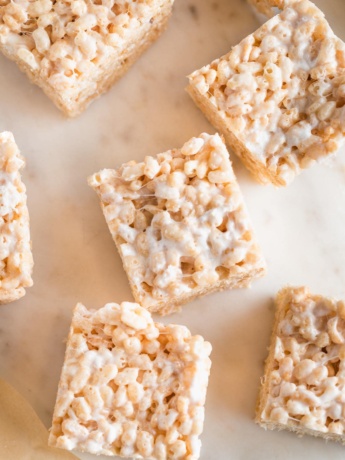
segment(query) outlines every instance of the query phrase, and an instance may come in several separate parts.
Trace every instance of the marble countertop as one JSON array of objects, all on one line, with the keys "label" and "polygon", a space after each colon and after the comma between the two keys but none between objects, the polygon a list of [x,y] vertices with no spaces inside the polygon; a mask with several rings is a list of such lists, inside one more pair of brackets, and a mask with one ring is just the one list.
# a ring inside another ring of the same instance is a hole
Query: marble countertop
[{"label": "marble countertop", "polygon": [[[141,159],[148,154],[155,154],[183,144],[187,139],[204,131],[215,132],[184,91],[187,74],[218,57],[257,27],[257,22],[244,0],[176,0],[173,17],[166,33],[137,63],[121,81],[77,119],[66,120],[39,89],[31,85],[14,64],[0,56],[0,131],[12,130],[27,162],[23,177],[27,186],[35,264],[34,285],[23,299],[0,308],[0,374],[28,399],[46,426],[50,426],[72,309],[79,300],[89,307],[99,307],[110,301],[132,300],[132,296],[118,255],[107,228],[95,193],[87,186],[86,176],[104,167],[115,167],[130,159]],[[288,432],[266,432],[253,422],[256,401],[273,320],[272,296],[285,284],[308,285],[313,292],[345,298],[345,205],[345,149],[336,157],[303,173],[285,190],[256,184],[236,157],[231,155],[258,237],[267,259],[269,271],[266,277],[254,283],[252,289],[223,292],[199,299],[184,307],[181,312],[163,320],[185,324],[195,333],[201,334],[213,344],[213,364],[206,408],[206,421],[203,436],[202,460],[270,460],[344,458],[345,447],[309,437],[301,439]],[[344,39],[345,8],[342,0],[316,1],[325,11],[336,32]],[[76,454],[82,459],[93,459],[92,455]]]}]

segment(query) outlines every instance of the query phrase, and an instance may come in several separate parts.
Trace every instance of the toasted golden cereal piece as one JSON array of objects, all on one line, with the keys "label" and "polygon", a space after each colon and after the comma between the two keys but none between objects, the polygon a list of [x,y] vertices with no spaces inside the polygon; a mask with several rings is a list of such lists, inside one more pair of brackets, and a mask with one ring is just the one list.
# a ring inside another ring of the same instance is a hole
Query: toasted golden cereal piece
[{"label": "toasted golden cereal piece", "polygon": [[155,157],[147,156],[143,162],[132,161],[123,165],[117,170],[103,170],[89,178],[89,183],[99,195],[104,215],[123,262],[135,300],[154,313],[167,314],[178,309],[181,304],[192,300],[198,296],[227,288],[246,287],[254,278],[265,275],[265,263],[254,237],[251,224],[224,144],[219,135],[209,135],[205,133],[186,142],[182,148],[159,154]]},{"label": "toasted golden cereal piece", "polygon": [[20,1],[1,0],[0,5],[0,50],[10,59],[15,61],[21,70],[25,72],[31,81],[39,86],[66,115],[71,116],[79,115],[91,101],[109,89],[112,84],[120,78],[150,44],[157,39],[166,26],[172,8],[173,0],[148,0],[144,2],[132,0],[108,0],[96,1],[78,0],[72,1],[62,0],[55,2],[50,0]]},{"label": "toasted golden cereal piece", "polygon": [[226,55],[190,75],[188,92],[210,121],[224,136],[227,142],[259,182],[282,186],[286,185],[305,168],[334,154],[344,142],[345,124],[345,44],[335,36],[320,10],[308,0],[301,0],[271,19],[255,32],[246,38]]},{"label": "toasted golden cereal piece", "polygon": [[256,422],[266,429],[287,429],[300,435],[307,434],[345,443],[345,399],[343,390],[345,379],[345,303],[317,295],[312,295],[306,287],[286,287],[279,292],[276,299],[276,316],[269,353],[257,408]]},{"label": "toasted golden cereal piece", "polygon": [[32,286],[33,282],[31,277],[33,265],[33,261],[31,249],[29,221],[29,215],[27,205],[26,189],[21,179],[20,171],[24,166],[25,163],[23,158],[20,154],[12,133],[3,131],[0,135],[0,250],[0,303],[2,304],[11,302],[17,300],[25,295],[25,288]]},{"label": "toasted golden cereal piece", "polygon": [[211,345],[200,336],[193,336],[185,326],[154,323],[149,312],[136,303],[124,302],[120,304],[111,303],[98,310],[89,310],[80,304],[76,306],[69,335],[64,363],[60,380],[49,441],[49,445],[70,450],[74,449],[95,454],[116,455],[123,457],[158,460],[170,459],[197,460],[200,454],[201,442],[199,438],[203,429],[205,400],[211,364],[210,357]]}]

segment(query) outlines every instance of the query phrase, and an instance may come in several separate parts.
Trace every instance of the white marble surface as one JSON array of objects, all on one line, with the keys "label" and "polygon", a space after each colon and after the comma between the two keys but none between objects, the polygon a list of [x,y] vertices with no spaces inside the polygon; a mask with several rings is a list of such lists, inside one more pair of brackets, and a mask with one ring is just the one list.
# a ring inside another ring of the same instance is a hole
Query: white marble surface
[{"label": "white marble surface", "polygon": [[[35,263],[34,284],[23,300],[0,308],[0,374],[29,400],[44,422],[49,428],[64,351],[64,343],[75,303],[80,300],[90,307],[100,307],[106,302],[132,299],[124,272],[100,210],[96,196],[86,183],[86,176],[104,167],[115,167],[130,159],[139,159],[182,144],[189,138],[203,131],[214,132],[185,92],[185,75],[222,54],[257,27],[257,22],[245,2],[240,0],[177,0],[168,31],[109,93],[94,104],[78,119],[66,121],[39,89],[31,85],[10,61],[0,58],[0,131],[12,130],[27,161],[24,179],[27,185]],[[184,307],[181,312],[164,320],[186,324],[193,332],[204,335],[213,345],[213,365],[207,403],[201,460],[270,460],[344,458],[345,447],[311,438],[300,439],[288,432],[266,432],[254,424],[253,419],[260,378],[273,319],[272,297],[285,283],[309,285],[314,292],[345,298],[345,205],[345,150],[327,164],[317,166],[304,173],[288,188],[278,190],[256,184],[233,154],[234,166],[268,263],[268,277],[254,283],[252,289],[225,292],[202,298]],[[345,6],[342,0],[319,0],[335,29],[344,39]],[[95,457],[79,454],[81,460]]]}]

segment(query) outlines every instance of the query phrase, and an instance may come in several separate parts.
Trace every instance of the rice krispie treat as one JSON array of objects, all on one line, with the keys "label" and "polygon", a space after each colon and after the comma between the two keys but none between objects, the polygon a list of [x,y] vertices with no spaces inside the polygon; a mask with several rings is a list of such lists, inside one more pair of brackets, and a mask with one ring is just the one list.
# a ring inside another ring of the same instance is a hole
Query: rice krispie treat
[{"label": "rice krispie treat", "polygon": [[294,2],[300,1],[302,0],[247,0],[249,4],[253,7],[255,13],[259,13],[259,17],[261,20],[261,14],[263,17],[270,18],[284,9],[285,7],[292,6]]},{"label": "rice krispie treat", "polygon": [[192,336],[185,326],[154,323],[149,312],[135,303],[124,302],[120,305],[111,303],[96,311],[87,309],[79,303],[75,309],[67,345],[65,360],[62,371],[49,441],[49,445],[69,450],[76,449],[95,454],[116,455],[140,459],[164,459],[197,460],[200,454],[201,442],[199,437],[203,429],[205,400],[211,363],[210,359],[211,345],[200,336]]},{"label": "rice krispie treat", "polygon": [[135,300],[151,311],[166,314],[173,312],[183,303],[190,301],[200,295],[227,288],[247,286],[253,278],[265,275],[265,264],[254,237],[251,224],[224,144],[219,135],[209,135],[205,133],[186,142],[182,148],[159,154],[155,157],[147,156],[143,162],[132,161],[123,165],[117,170],[105,169],[89,178],[89,183],[99,195],[104,215],[123,262]]},{"label": "rice krispie treat", "polygon": [[287,287],[279,292],[276,301],[277,310],[271,345],[260,395],[256,420],[262,427],[270,429],[287,429],[300,435],[308,434],[338,441],[345,442],[345,395],[344,391],[345,379],[345,302],[325,298],[319,295],[312,295],[306,287],[295,288]]},{"label": "rice krispie treat", "polygon": [[33,261],[31,249],[29,221],[29,215],[27,205],[26,189],[21,179],[20,171],[24,166],[25,163],[23,158],[20,154],[12,133],[3,131],[0,135],[0,257],[0,304],[7,303],[17,300],[25,295],[25,288],[33,285],[31,276],[33,265]]},{"label": "rice krispie treat", "polygon": [[75,116],[81,113],[92,100],[104,92],[120,77],[126,72],[128,68],[151,43],[156,40],[165,27],[172,8],[173,0],[103,0],[97,1],[91,0],[59,1],[45,0],[0,0],[0,49],[7,57],[16,62],[21,70],[25,72],[31,81],[41,87],[57,106],[68,116]]},{"label": "rice krispie treat", "polygon": [[190,75],[188,91],[194,100],[211,122],[224,136],[227,142],[261,183],[270,182],[278,186],[286,185],[305,168],[317,161],[334,154],[344,141],[345,125],[345,44],[333,33],[320,10],[308,0],[301,0],[271,19],[236,46],[226,55]]}]

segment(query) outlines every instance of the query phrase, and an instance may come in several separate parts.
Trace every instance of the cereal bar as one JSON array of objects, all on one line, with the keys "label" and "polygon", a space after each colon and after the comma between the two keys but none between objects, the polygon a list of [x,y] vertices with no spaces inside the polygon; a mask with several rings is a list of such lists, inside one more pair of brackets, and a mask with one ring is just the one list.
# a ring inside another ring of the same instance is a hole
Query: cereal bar
[{"label": "cereal bar", "polygon": [[293,3],[301,0],[247,0],[252,7],[255,13],[258,13],[260,20],[263,14],[263,17],[270,18],[281,11],[285,8],[293,5]]},{"label": "cereal bar", "polygon": [[276,301],[276,317],[271,345],[262,386],[256,421],[264,428],[273,429],[286,429],[300,434],[307,434],[337,441],[345,442],[345,396],[344,392],[345,378],[345,302],[326,298],[319,295],[312,295],[306,287],[286,287],[278,293]]},{"label": "cereal bar", "polygon": [[145,1],[125,0],[103,0],[99,1],[81,0],[70,1],[64,0],[53,1],[47,0],[24,1],[20,0],[0,0],[0,50],[10,59],[16,61],[20,69],[25,72],[31,81],[41,87],[57,106],[68,116],[75,116],[81,113],[92,100],[107,90],[119,78],[126,72],[128,68],[151,43],[156,40],[165,27],[171,12],[173,0],[149,0]]},{"label": "cereal bar", "polygon": [[59,386],[49,441],[49,445],[69,450],[75,449],[85,452],[141,459],[164,460],[168,459],[197,460],[200,454],[201,442],[199,437],[203,429],[205,400],[211,363],[210,359],[211,345],[200,336],[192,336],[185,326],[154,323],[149,312],[135,303],[124,302],[120,304],[111,303],[98,310],[89,310],[80,304],[76,305],[68,340],[66,354]]},{"label": "cereal bar", "polygon": [[89,178],[89,183],[99,195],[104,215],[123,262],[135,300],[151,311],[166,314],[173,312],[182,304],[200,295],[227,288],[247,286],[253,278],[264,275],[265,264],[254,237],[251,224],[234,174],[226,147],[219,135],[209,135],[205,133],[186,142],[182,148],[159,154],[155,157],[147,156],[143,162],[132,161],[123,165],[117,170],[105,169]]},{"label": "cereal bar", "polygon": [[33,261],[31,249],[29,221],[29,217],[27,205],[26,189],[21,179],[20,171],[24,166],[25,163],[23,158],[20,154],[12,133],[8,132],[4,132],[0,134],[0,187],[0,304],[7,303],[17,300],[25,295],[25,288],[33,285],[31,276],[33,265]]},{"label": "cereal bar", "polygon": [[283,186],[292,181],[295,176],[315,162],[333,155],[343,143],[345,130],[345,44],[335,36],[320,10],[308,0],[301,0],[271,19],[255,32],[246,38],[226,55],[190,75],[188,91],[194,100],[211,122],[224,136],[227,142],[239,156],[258,181]]}]

